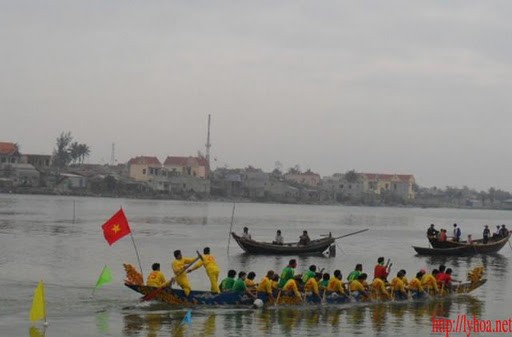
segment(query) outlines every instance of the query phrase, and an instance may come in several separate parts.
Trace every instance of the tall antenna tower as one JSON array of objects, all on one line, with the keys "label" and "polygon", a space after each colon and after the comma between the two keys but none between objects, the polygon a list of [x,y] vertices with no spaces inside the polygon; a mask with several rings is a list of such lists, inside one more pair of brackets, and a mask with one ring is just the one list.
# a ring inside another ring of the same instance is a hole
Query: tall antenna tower
[{"label": "tall antenna tower", "polygon": [[206,159],[208,164],[208,168],[210,168],[210,150],[211,146],[210,139],[210,128],[211,120],[211,116],[209,113],[208,118],[208,124],[207,133],[206,152]]},{"label": "tall antenna tower", "polygon": [[110,165],[113,166],[115,165],[115,144],[113,141],[111,151]]}]

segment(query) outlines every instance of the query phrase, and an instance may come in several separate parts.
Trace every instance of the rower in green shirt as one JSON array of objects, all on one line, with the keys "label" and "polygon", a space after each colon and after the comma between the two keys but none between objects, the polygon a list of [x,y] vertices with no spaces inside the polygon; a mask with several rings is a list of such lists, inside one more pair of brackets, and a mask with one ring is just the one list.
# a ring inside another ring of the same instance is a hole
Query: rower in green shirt
[{"label": "rower in green shirt", "polygon": [[347,277],[347,280],[349,283],[353,281],[353,280],[357,280],[360,274],[361,276],[362,272],[362,264],[358,264],[355,266],[355,270],[350,273]]},{"label": "rower in green shirt", "polygon": [[293,278],[295,273],[294,269],[296,268],[297,264],[296,260],[295,259],[291,259],[288,265],[283,270],[281,274],[280,279],[278,284],[278,288],[283,288],[287,281]]},{"label": "rower in green shirt", "polygon": [[244,293],[250,296],[251,298],[256,299],[256,295],[252,294],[245,284],[246,272],[242,271],[240,271],[238,275],[238,279],[235,281],[233,286],[232,291],[236,293]]},{"label": "rower in green shirt", "polygon": [[219,289],[223,292],[227,291],[231,291],[235,282],[236,271],[234,270],[229,270],[226,278],[222,280],[221,284],[219,285]]},{"label": "rower in green shirt", "polygon": [[315,265],[311,265],[308,271],[304,273],[303,277],[302,275],[302,281],[305,285],[310,278],[314,278],[316,276],[316,272],[317,268]]}]

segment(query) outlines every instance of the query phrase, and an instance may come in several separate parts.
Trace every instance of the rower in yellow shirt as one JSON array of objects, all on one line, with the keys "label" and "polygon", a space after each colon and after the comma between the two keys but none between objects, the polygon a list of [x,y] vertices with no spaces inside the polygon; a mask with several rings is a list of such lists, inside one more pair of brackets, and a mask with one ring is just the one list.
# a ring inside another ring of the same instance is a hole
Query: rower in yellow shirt
[{"label": "rower in yellow shirt", "polygon": [[411,297],[414,299],[423,297],[425,294],[424,288],[422,287],[421,280],[424,274],[424,270],[420,270],[416,275],[410,282],[409,285],[409,289],[411,293]]},{"label": "rower in yellow shirt", "polygon": [[439,293],[439,289],[437,281],[435,276],[438,274],[438,270],[434,269],[431,273],[426,274],[422,276],[421,283],[422,286],[428,293],[433,294],[437,294]]},{"label": "rower in yellow shirt", "polygon": [[257,287],[257,293],[264,293],[268,295],[269,300],[273,302],[274,301],[273,294],[272,279],[275,273],[271,270],[269,270],[266,275],[261,280],[258,286]]},{"label": "rower in yellow shirt", "polygon": [[190,271],[184,272],[197,260],[193,258],[183,257],[180,250],[175,250],[174,253],[175,260],[171,264],[173,271],[175,275],[174,279],[184,291],[186,297],[190,294],[191,289],[189,281],[187,275]]},{"label": "rower in yellow shirt", "polygon": [[210,248],[206,246],[203,250],[202,260],[195,264],[195,266],[190,270],[192,271],[204,266],[207,275],[210,280],[211,284],[211,293],[221,293],[218,285],[219,269],[214,256],[210,254]]},{"label": "rower in yellow shirt", "polygon": [[376,277],[373,281],[371,285],[372,297],[379,300],[387,300],[392,299],[392,297],[391,293],[387,291],[383,277],[385,276],[379,276],[381,277]]},{"label": "rower in yellow shirt", "polygon": [[390,284],[392,293],[395,299],[400,300],[404,300],[408,298],[408,293],[406,288],[406,284],[404,281],[406,271],[402,269],[398,272],[396,277],[393,278]]},{"label": "rower in yellow shirt", "polygon": [[248,290],[253,292],[256,291],[257,287],[257,285],[255,281],[254,280],[256,276],[255,272],[252,271],[248,273],[246,278],[245,280],[245,284]]},{"label": "rower in yellow shirt", "polygon": [[315,276],[308,279],[304,287],[304,291],[305,293],[310,292],[319,298],[321,298],[319,291],[318,281],[321,279],[322,275],[321,273],[316,273]]},{"label": "rower in yellow shirt", "polygon": [[367,275],[366,273],[361,273],[357,278],[350,282],[350,284],[349,288],[352,296],[357,301],[370,299],[369,298],[369,294],[365,286]]},{"label": "rower in yellow shirt", "polygon": [[301,277],[300,275],[296,275],[295,277],[288,280],[285,284],[282,289],[282,291],[287,292],[292,294],[299,299],[302,300],[302,297],[298,289],[298,285],[297,282],[300,281]]},{"label": "rower in yellow shirt", "polygon": [[158,263],[153,263],[152,268],[152,272],[148,275],[147,282],[146,281],[147,286],[157,287],[161,287],[165,285],[166,284],[166,280],[164,275],[160,270],[160,264]]},{"label": "rower in yellow shirt", "polygon": [[345,290],[343,286],[341,270],[335,270],[333,276],[330,280],[327,287],[327,291],[336,293],[339,295],[345,295]]}]

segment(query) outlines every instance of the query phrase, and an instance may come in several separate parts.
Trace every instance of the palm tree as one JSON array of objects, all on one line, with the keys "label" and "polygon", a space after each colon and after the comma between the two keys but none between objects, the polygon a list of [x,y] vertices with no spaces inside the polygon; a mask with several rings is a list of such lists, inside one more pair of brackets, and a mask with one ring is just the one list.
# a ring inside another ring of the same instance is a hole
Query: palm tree
[{"label": "palm tree", "polygon": [[90,153],[90,150],[87,144],[79,144],[78,149],[79,147],[79,161],[82,165],[86,157],[89,157]]},{"label": "palm tree", "polygon": [[71,160],[72,163],[76,163],[79,162],[80,154],[80,144],[77,142],[73,142],[69,147],[69,152]]},{"label": "palm tree", "polygon": [[56,140],[56,147],[54,150],[54,165],[58,167],[63,167],[67,165],[71,161],[71,157],[68,148],[72,140],[71,132],[62,132]]}]

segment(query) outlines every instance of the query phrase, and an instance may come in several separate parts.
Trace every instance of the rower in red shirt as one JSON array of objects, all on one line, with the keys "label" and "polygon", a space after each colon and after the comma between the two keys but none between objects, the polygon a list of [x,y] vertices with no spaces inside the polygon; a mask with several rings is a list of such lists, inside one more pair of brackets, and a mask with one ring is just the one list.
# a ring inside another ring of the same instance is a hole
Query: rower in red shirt
[{"label": "rower in red shirt", "polygon": [[383,280],[386,280],[389,274],[392,263],[390,265],[390,260],[387,261],[386,265],[384,265],[384,257],[379,257],[377,261],[378,262],[374,269],[374,278],[379,278]]}]

